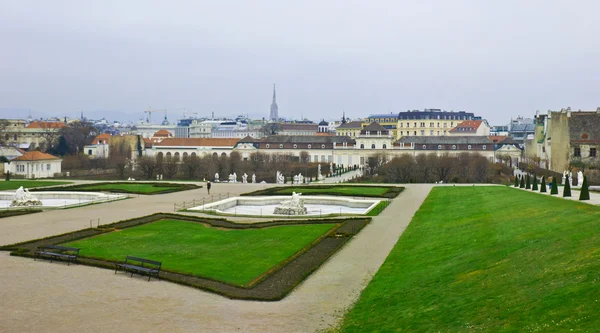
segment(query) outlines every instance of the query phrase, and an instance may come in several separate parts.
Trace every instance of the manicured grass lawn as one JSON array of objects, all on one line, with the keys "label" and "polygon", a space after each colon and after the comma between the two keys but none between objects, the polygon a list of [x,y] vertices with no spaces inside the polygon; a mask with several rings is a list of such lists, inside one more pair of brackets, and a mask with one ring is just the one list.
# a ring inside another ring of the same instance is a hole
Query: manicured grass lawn
[{"label": "manicured grass lawn", "polygon": [[234,230],[226,230],[208,227],[201,224],[174,220],[163,220],[69,243],[65,245],[81,248],[80,255],[90,257],[118,261],[122,261],[128,255],[146,258],[163,262],[163,269],[188,274],[201,276],[240,285],[248,283],[308,245],[333,228],[335,224],[320,224],[293,226],[282,226],[258,229]]},{"label": "manicured grass lawn", "polygon": [[272,195],[290,195],[294,192],[301,193],[305,195],[317,195],[350,196],[377,197],[395,198],[404,189],[403,187],[385,186],[363,186],[341,185],[313,185],[309,186],[299,186],[277,187],[273,187],[253,192],[241,194],[251,196]]},{"label": "manicured grass lawn", "polygon": [[9,181],[0,181],[0,191],[4,190],[8,190],[17,189],[22,186],[27,189],[38,187],[43,187],[59,185],[71,184],[71,182],[57,181],[53,181],[31,180],[13,180]]},{"label": "manicured grass lawn", "polygon": [[364,291],[356,305],[346,316],[340,332],[367,332],[418,331],[424,332],[521,331],[596,331],[600,325],[600,236],[600,207],[570,201],[503,187],[439,187],[432,191],[374,278]]},{"label": "manicured grass lawn", "polygon": [[150,183],[135,183],[127,184],[115,183],[117,184],[105,183],[107,184],[97,183],[99,184],[94,184],[82,186],[78,186],[76,190],[85,191],[115,191],[127,193],[138,193],[143,194],[158,193],[175,190],[179,189],[179,186],[165,186],[157,187]]}]

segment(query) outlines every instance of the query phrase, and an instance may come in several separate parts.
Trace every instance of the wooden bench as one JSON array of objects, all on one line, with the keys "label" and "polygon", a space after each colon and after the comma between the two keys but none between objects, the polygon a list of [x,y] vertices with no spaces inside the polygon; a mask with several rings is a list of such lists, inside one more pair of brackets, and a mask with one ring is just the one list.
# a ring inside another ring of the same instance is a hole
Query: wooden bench
[{"label": "wooden bench", "polygon": [[34,260],[38,258],[48,258],[51,262],[54,260],[63,259],[67,261],[68,265],[72,262],[76,263],[80,249],[78,248],[65,247],[56,245],[47,245],[43,246],[39,246],[36,250]]},{"label": "wooden bench", "polygon": [[160,262],[142,258],[130,256],[126,256],[126,258],[124,262],[116,264],[115,275],[120,268],[125,272],[131,272],[131,277],[135,273],[148,276],[148,282],[153,275],[160,280],[159,275],[162,263]]}]

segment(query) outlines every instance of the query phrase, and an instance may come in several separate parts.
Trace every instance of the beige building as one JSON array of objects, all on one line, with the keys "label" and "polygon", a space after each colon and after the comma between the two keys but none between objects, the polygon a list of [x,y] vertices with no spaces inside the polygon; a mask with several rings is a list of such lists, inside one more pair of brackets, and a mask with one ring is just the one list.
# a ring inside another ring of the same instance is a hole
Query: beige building
[{"label": "beige building", "polygon": [[[417,110],[402,112],[398,114],[397,135],[398,139],[407,136],[443,136],[448,135],[449,131],[463,122],[467,120],[474,120],[474,114],[463,111],[456,112],[452,111],[443,111],[439,109],[426,109],[422,111]],[[489,129],[488,133],[483,135],[489,135]]]},{"label": "beige building", "polygon": [[59,136],[60,129],[68,126],[62,122],[36,121],[27,124],[25,120],[17,119],[7,119],[8,123],[8,127],[2,131],[3,140],[6,145],[14,146],[25,149],[35,149],[40,147],[47,148],[56,142]]},{"label": "beige building", "polygon": [[347,136],[351,138],[355,138],[360,135],[360,133],[363,127],[363,122],[361,121],[351,121],[344,124],[339,125],[335,130],[337,136]]}]

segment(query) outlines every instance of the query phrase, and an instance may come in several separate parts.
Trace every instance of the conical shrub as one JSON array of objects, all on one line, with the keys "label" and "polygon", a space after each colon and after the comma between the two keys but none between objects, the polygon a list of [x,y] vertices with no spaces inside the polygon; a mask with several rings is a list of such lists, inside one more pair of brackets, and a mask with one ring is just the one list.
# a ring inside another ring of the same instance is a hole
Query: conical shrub
[{"label": "conical shrub", "polygon": [[537,177],[534,174],[533,179],[532,191],[537,191],[538,189]]},{"label": "conical shrub", "polygon": [[567,176],[565,180],[565,184],[563,192],[563,197],[571,197],[571,193],[569,177]]},{"label": "conical shrub", "polygon": [[553,195],[557,195],[558,193],[557,177],[553,177],[551,185],[551,190],[550,194]]},{"label": "conical shrub", "polygon": [[587,176],[584,176],[583,183],[582,183],[580,195],[579,200],[590,200],[589,190],[589,186],[587,180]]},{"label": "conical shrub", "polygon": [[521,188],[525,188],[525,183],[524,178],[525,177],[521,176],[520,181],[520,185],[519,187]]},{"label": "conical shrub", "polygon": [[546,193],[547,191],[546,187],[545,178],[546,177],[542,176],[540,188],[540,192],[542,193]]},{"label": "conical shrub", "polygon": [[515,177],[515,182],[514,187],[519,187],[519,177],[517,174]]},{"label": "conical shrub", "polygon": [[526,184],[525,189],[531,189],[531,182],[529,174],[527,174],[526,179]]}]

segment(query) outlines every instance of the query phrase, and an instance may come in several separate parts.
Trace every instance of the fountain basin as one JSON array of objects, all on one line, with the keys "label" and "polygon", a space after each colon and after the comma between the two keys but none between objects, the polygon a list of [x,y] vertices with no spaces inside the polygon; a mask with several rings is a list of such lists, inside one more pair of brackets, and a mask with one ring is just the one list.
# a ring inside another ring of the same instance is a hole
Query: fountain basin
[{"label": "fountain basin", "polygon": [[[279,207],[282,202],[290,199],[290,196],[264,196],[262,197],[234,197],[207,204],[189,208],[190,211],[203,212],[210,212],[222,215],[229,215],[233,216],[237,215],[261,217],[289,217],[290,215],[284,214],[274,214],[275,208]],[[303,196],[302,199],[307,210],[306,215],[292,215],[298,217],[314,217],[338,215],[364,215],[376,206],[382,200],[372,199],[356,199],[339,197],[323,196]]]},{"label": "fountain basin", "polygon": [[41,201],[42,205],[32,206],[27,207],[21,206],[10,207],[15,193],[14,191],[4,191],[0,193],[0,209],[9,209],[44,208],[67,208],[97,203],[120,200],[128,197],[122,194],[112,194],[97,192],[45,192],[34,192],[35,197]]}]

